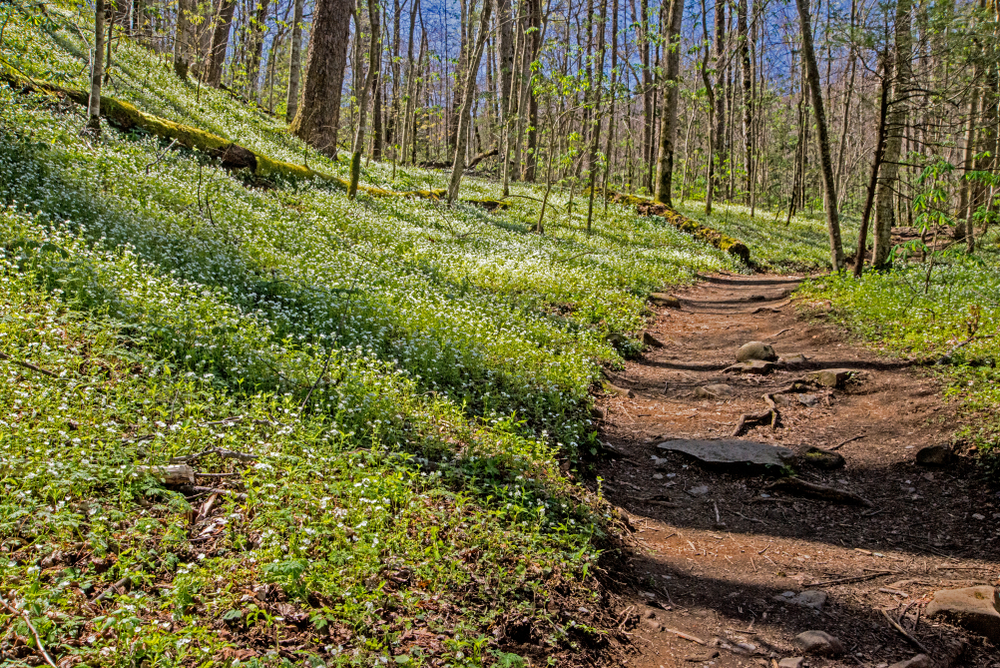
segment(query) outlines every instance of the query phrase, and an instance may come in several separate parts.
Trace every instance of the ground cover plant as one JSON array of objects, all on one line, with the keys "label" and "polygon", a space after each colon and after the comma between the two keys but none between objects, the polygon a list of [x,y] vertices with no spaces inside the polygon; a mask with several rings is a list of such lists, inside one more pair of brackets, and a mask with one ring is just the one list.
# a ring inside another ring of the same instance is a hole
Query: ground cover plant
[{"label": "ground cover plant", "polygon": [[[560,600],[595,609],[602,591],[593,578],[614,520],[607,507],[566,472],[596,445],[589,409],[604,366],[638,349],[648,293],[692,280],[696,272],[747,270],[733,258],[626,206],[604,205],[589,236],[580,192],[553,190],[543,235],[535,234],[541,189],[516,183],[508,208],[494,211],[418,198],[348,198],[337,188],[303,181],[258,183],[154,137],[107,128],[100,139],[82,136],[83,111],[63,98],[0,87],[0,335],[0,367],[8,392],[0,393],[0,538],[0,593],[6,604],[3,642],[14,661],[34,659],[38,642],[70,661],[98,665],[198,665],[213,659],[265,665],[321,661],[344,664],[517,665],[516,648],[533,643],[546,653],[599,648],[613,625],[593,613],[561,614]],[[174,78],[166,61],[125,39],[117,44],[107,93],[151,113],[234,139],[264,155],[345,175],[346,169],[291,138],[283,123],[220,92]],[[3,32],[3,67],[66,86],[84,86],[87,51],[73,13],[50,7],[45,22],[11,14]],[[446,174],[371,162],[363,168],[363,182],[395,190],[442,188]],[[185,459],[201,476],[181,491],[163,483],[163,466]],[[468,195],[498,198],[498,183],[467,178]],[[772,245],[766,255],[779,265],[785,250]]]},{"label": "ground cover plant", "polygon": [[965,424],[955,435],[976,445],[982,454],[987,475],[995,481],[1000,480],[1000,425],[995,407],[1000,405],[1000,374],[996,368],[1000,357],[1000,283],[1000,262],[995,231],[981,238],[974,254],[950,245],[947,250],[914,256],[903,246],[897,247],[897,259],[891,271],[866,273],[860,280],[844,275],[828,276],[804,287],[802,295],[810,299],[830,299],[836,320],[887,352],[925,362],[942,375],[948,387],[948,395],[962,402],[967,412]]}]

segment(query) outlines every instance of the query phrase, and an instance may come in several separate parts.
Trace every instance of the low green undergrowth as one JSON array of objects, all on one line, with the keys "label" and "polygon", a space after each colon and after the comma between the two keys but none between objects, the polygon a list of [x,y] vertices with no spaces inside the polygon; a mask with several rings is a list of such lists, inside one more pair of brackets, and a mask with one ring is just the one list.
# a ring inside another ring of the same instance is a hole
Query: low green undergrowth
[{"label": "low green undergrowth", "polygon": [[969,419],[957,435],[979,446],[988,475],[1000,482],[1000,369],[1000,263],[995,237],[982,240],[976,255],[953,252],[935,256],[934,262],[913,263],[900,259],[892,271],[867,273],[858,281],[847,275],[831,276],[806,286],[803,296],[832,301],[835,317],[843,324],[888,352],[926,360],[945,377],[948,385],[947,395],[962,402]]}]

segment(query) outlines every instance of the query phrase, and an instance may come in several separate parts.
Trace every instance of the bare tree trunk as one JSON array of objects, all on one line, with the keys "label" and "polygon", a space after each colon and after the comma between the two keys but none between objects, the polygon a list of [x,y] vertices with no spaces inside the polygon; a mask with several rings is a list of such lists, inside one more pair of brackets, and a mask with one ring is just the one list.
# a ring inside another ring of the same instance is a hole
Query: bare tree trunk
[{"label": "bare tree trunk", "polygon": [[799,14],[803,41],[803,57],[816,120],[821,161],[832,268],[834,272],[840,271],[843,263],[843,251],[837,205],[836,186],[834,180],[820,76],[816,61],[809,13],[808,0],[796,0]]},{"label": "bare tree trunk", "polygon": [[644,122],[643,129],[643,162],[647,167],[644,179],[647,190],[652,193],[654,189],[653,182],[653,165],[654,115],[652,69],[650,59],[649,21],[648,15],[649,11],[648,0],[641,0],[640,7],[641,15],[639,23],[639,34],[638,38],[642,70],[642,89],[643,115]]},{"label": "bare tree trunk", "polygon": [[379,18],[379,8],[376,0],[368,0],[368,12],[371,32],[369,50],[369,61],[367,74],[358,101],[359,112],[357,128],[353,144],[353,153],[350,168],[350,180],[348,190],[348,197],[352,199],[356,196],[360,176],[361,158],[364,147],[369,95],[376,84],[379,65],[379,54],[381,50],[381,40]]},{"label": "bare tree trunk", "polygon": [[888,132],[876,197],[876,211],[875,240],[872,263],[878,270],[888,265],[891,248],[891,231],[895,221],[895,209],[894,204],[899,169],[898,165],[908,113],[908,103],[906,99],[910,85],[910,61],[912,44],[911,21],[911,0],[897,0],[895,22],[894,64],[893,69],[894,80],[893,97],[887,122]]},{"label": "bare tree trunk", "polygon": [[605,152],[607,165],[604,172],[603,187],[604,206],[606,211],[608,202],[607,197],[609,177],[612,171],[612,158],[613,154],[616,124],[616,106],[618,79],[618,30],[619,0],[612,0],[612,35],[611,52],[612,56],[610,89],[611,91],[607,143]]},{"label": "bare tree trunk", "polygon": [[710,40],[707,22],[707,13],[705,5],[705,0],[701,0],[702,16],[702,28],[704,44],[702,62],[700,72],[707,96],[707,101],[709,124],[706,175],[705,216],[711,215],[716,182],[715,167],[716,145],[718,141],[717,131],[718,123],[716,102],[715,97],[719,92],[715,90],[709,74],[708,61],[709,63]]},{"label": "bare tree trunk", "polygon": [[490,0],[484,0],[484,5],[481,12],[479,28],[474,49],[467,68],[465,85],[463,87],[463,103],[461,108],[452,173],[448,190],[448,201],[451,205],[458,196],[461,181],[465,166],[465,145],[468,140],[468,126],[471,121],[470,114],[477,88],[476,81],[483,50],[489,29],[492,6]]},{"label": "bare tree trunk", "polygon": [[[411,138],[411,115],[413,115],[416,95],[416,73],[418,69],[417,65],[414,61],[414,39],[417,17],[420,5],[419,0],[414,0],[411,12],[408,40],[407,63],[406,101],[403,122],[403,127],[401,141],[401,162],[405,164],[409,142]],[[421,50],[421,61],[423,55]]]},{"label": "bare tree trunk", "polygon": [[742,129],[744,145],[745,191],[744,200],[747,204],[751,203],[754,180],[754,156],[753,119],[754,113],[752,84],[753,80],[752,64],[749,46],[749,40],[747,20],[748,6],[748,0],[738,0],[737,7],[737,33],[739,42],[742,82],[742,100],[743,104]]},{"label": "bare tree trunk", "polygon": [[300,106],[290,128],[293,133],[327,156],[336,157],[341,98],[341,91],[346,63],[350,17],[353,0],[317,0],[313,21],[313,26],[307,58],[305,83]]},{"label": "bare tree trunk", "polygon": [[211,31],[211,40],[208,55],[208,62],[205,68],[205,75],[204,80],[207,85],[217,88],[221,85],[222,75],[225,62],[236,4],[236,0],[219,0]]},{"label": "bare tree trunk", "polygon": [[867,237],[872,209],[876,191],[879,171],[883,160],[887,135],[887,119],[889,103],[889,81],[888,72],[884,72],[881,87],[878,138],[870,176],[858,239],[853,275],[857,278],[862,274],[867,246]]},{"label": "bare tree trunk", "polygon": [[191,57],[193,33],[193,26],[191,21],[195,0],[178,0],[178,5],[174,44],[173,61],[174,72],[180,79],[186,79],[191,63]]},{"label": "bare tree trunk", "polygon": [[104,49],[105,33],[104,26],[106,14],[105,0],[95,0],[95,44],[91,75],[91,86],[88,104],[88,120],[86,126],[86,131],[96,136],[100,136],[101,93],[104,74]]},{"label": "bare tree trunk", "polygon": [[248,80],[247,97],[253,100],[257,99],[260,68],[266,31],[267,31],[266,21],[269,4],[269,0],[257,0],[256,10],[251,27],[251,46],[247,69]]},{"label": "bare tree trunk", "polygon": [[304,4],[304,0],[294,0],[293,20],[290,50],[290,62],[286,117],[287,122],[293,121],[297,112],[300,92],[301,60],[302,27]]},{"label": "bare tree trunk", "polygon": [[661,116],[661,130],[657,163],[657,172],[655,200],[672,207],[672,183],[677,127],[680,73],[680,31],[683,16],[684,0],[670,0],[669,16],[665,22],[663,58],[664,62],[664,79],[663,108]]},{"label": "bare tree trunk", "polygon": [[[527,149],[525,159],[524,181],[533,182],[535,178],[537,160],[535,154],[537,147],[538,104],[533,85],[529,85],[528,94],[528,108]],[[527,38],[530,51],[530,62],[536,61],[539,57],[541,45],[541,0],[527,0],[529,4],[529,27],[531,31]]]},{"label": "bare tree trunk", "polygon": [[978,115],[978,103],[979,95],[978,86],[974,86],[970,95],[969,110],[969,117],[967,123],[963,161],[963,181],[960,193],[960,201],[957,214],[959,221],[956,231],[956,239],[965,239],[967,250],[972,253],[975,246],[974,211],[970,196],[973,185],[967,179],[974,166],[974,157],[976,141],[976,123]]},{"label": "bare tree trunk", "polygon": [[590,191],[589,196],[586,229],[587,234],[591,234],[593,215],[593,206],[597,181],[596,177],[599,170],[599,151],[601,128],[601,104],[603,93],[603,79],[605,48],[605,38],[607,7],[607,0],[602,0],[600,10],[599,29],[597,47],[598,63],[596,81],[593,87],[593,125],[589,165],[589,182]]},{"label": "bare tree trunk", "polygon": [[714,144],[713,142],[714,178],[710,186],[713,190],[713,197],[724,198],[721,186],[721,176],[727,168],[726,93],[726,17],[724,0],[716,0],[714,14],[714,29],[715,103]]}]

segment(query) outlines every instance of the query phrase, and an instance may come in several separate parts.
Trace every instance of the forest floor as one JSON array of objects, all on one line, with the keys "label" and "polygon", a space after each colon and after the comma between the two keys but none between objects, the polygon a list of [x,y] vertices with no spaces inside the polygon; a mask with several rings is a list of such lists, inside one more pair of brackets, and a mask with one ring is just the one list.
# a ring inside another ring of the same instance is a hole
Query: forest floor
[{"label": "forest floor", "polygon": [[[802,654],[790,642],[800,632],[819,629],[840,638],[849,654],[835,659],[807,657],[807,666],[886,666],[920,652],[882,614],[885,609],[942,665],[1000,667],[998,648],[955,627],[921,618],[920,612],[934,590],[997,583],[1000,576],[1000,496],[979,485],[971,460],[961,455],[944,467],[918,466],[914,457],[923,446],[951,445],[956,409],[943,399],[940,385],[925,368],[904,360],[880,357],[822,319],[823,304],[800,310],[787,297],[800,281],[798,277],[714,275],[678,295],[681,308],[661,308],[648,329],[663,345],[626,364],[626,370],[610,379],[622,392],[599,402],[606,413],[601,436],[611,454],[596,471],[607,498],[622,509],[633,528],[619,573],[633,584],[620,590],[619,619],[634,643],[622,664],[642,668],[707,665],[724,667],[767,665]],[[847,464],[833,471],[796,465],[800,479],[854,493],[872,505],[846,505],[767,489],[777,476],[739,466],[709,470],[687,456],[657,449],[665,440],[728,438],[742,415],[768,409],[762,395],[778,391],[818,369],[846,368],[857,372],[843,387],[773,395],[781,418],[778,428],[755,427],[741,438],[787,447],[799,453],[811,446],[839,452]],[[725,373],[741,344],[756,340],[768,343],[784,358],[806,357],[766,375]],[[791,597],[805,591],[826,593],[821,609],[799,606]],[[729,396],[699,398],[698,388],[717,383],[730,386]]]}]

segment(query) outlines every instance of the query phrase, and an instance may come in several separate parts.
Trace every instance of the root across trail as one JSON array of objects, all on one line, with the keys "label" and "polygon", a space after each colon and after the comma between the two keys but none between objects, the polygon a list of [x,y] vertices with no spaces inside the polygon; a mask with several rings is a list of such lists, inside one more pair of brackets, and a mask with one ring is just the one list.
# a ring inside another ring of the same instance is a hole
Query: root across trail
[{"label": "root across trail", "polygon": [[[879,356],[815,315],[804,318],[788,298],[800,277],[713,275],[677,295],[679,308],[660,308],[648,335],[658,343],[614,378],[623,391],[600,398],[602,438],[610,455],[598,465],[604,492],[631,524],[616,577],[633,584],[621,594],[622,627],[632,641],[624,665],[641,668],[769,666],[804,653],[792,640],[805,631],[822,631],[840,639],[846,652],[833,658],[806,654],[807,666],[888,666],[926,649],[938,666],[1000,666],[998,648],[982,637],[921,614],[935,590],[1000,583],[1000,497],[978,484],[972,463],[960,454],[936,468],[917,464],[917,453],[927,446],[950,446],[957,425],[955,414],[926,368]],[[753,340],[771,346],[775,357],[737,364],[736,351]]]}]

